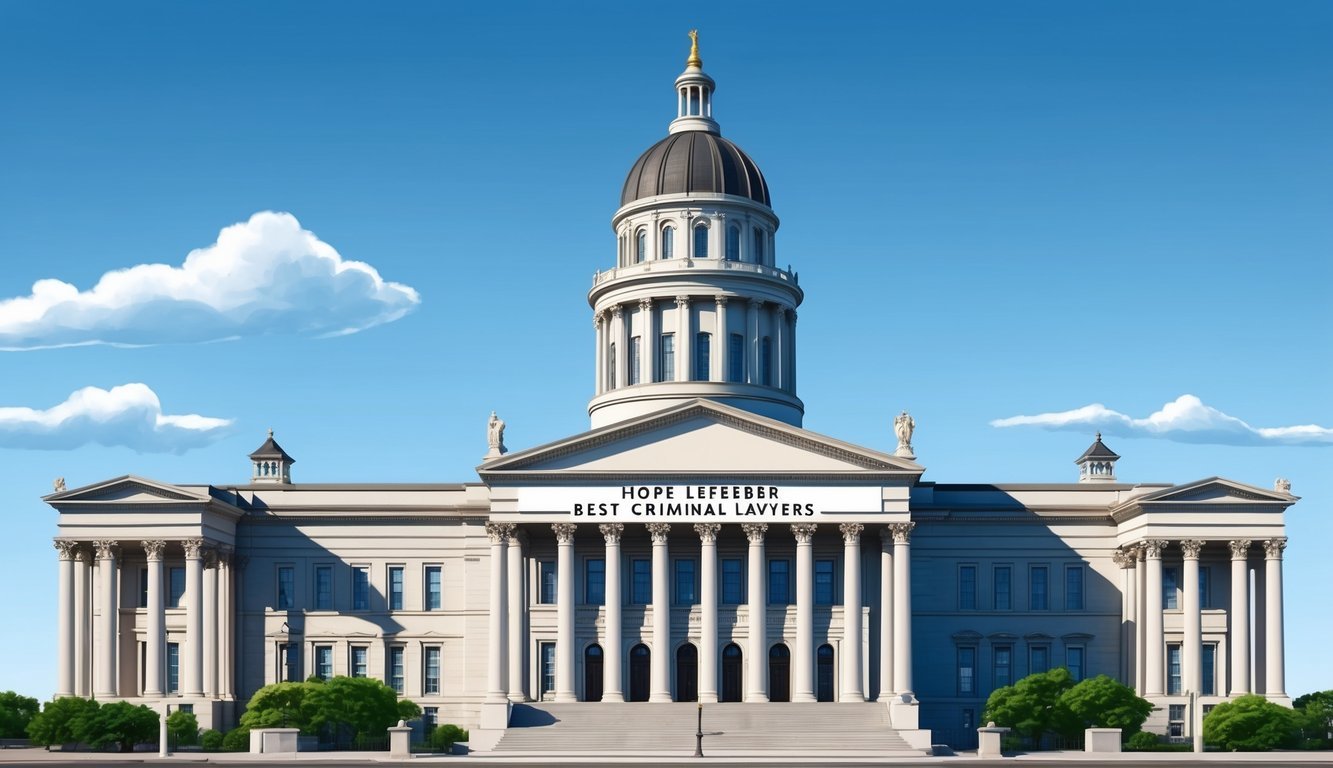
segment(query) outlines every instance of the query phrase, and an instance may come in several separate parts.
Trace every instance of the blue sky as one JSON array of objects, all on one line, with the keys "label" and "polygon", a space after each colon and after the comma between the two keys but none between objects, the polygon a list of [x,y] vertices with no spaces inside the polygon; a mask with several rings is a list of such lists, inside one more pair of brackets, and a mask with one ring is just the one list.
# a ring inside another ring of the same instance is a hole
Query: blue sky
[{"label": "blue sky", "polygon": [[[1217,474],[1268,488],[1281,475],[1303,499],[1288,515],[1288,691],[1333,688],[1319,645],[1333,627],[1312,586],[1333,582],[1333,521],[1330,288],[1333,284],[1333,6],[1320,2],[1066,2],[828,4],[812,15],[807,4],[428,4],[0,4],[0,397],[0,492],[11,546],[0,562],[8,616],[32,617],[24,632],[0,636],[1,686],[46,698],[54,686],[55,514],[38,500],[58,474],[75,486],[130,472],[171,482],[244,482],[248,454],[273,427],[303,481],[466,481],[485,450],[485,416],[499,410],[515,449],[586,430],[594,335],[585,296],[593,271],[613,263],[610,218],[629,164],[666,131],[691,27],[699,27],[721,128],[764,168],[781,218],[776,260],[799,271],[808,297],[800,312],[800,385],[808,428],[879,449],[893,448],[892,415],[907,407],[919,424],[913,443],[931,481],[1072,481],[1075,459],[1101,425],[1128,481],[1185,482]],[[1097,405],[1108,409],[1063,431],[991,422]],[[105,273],[148,264],[180,265],[236,224],[218,247],[191,257],[195,270],[134,270],[93,290]],[[1247,431],[1209,408],[1257,428],[1322,427],[1297,433]],[[238,264],[249,280],[208,271],[208,264]],[[1180,412],[1139,423],[1172,402]]]}]

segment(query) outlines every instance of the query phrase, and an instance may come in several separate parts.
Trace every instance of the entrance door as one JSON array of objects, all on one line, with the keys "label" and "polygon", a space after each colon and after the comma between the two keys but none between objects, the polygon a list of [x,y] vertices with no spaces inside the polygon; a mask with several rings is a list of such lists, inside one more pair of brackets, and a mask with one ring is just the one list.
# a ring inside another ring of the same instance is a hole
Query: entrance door
[{"label": "entrance door", "polygon": [[603,693],[603,653],[600,645],[594,644],[585,649],[584,670],[585,674],[584,687],[584,701],[596,702],[601,700]]},{"label": "entrance door", "polygon": [[696,646],[687,642],[677,650],[676,671],[676,695],[675,700],[681,702],[693,702],[698,700],[698,652]]},{"label": "entrance door", "polygon": [[816,659],[816,693],[817,701],[824,702],[834,702],[834,651],[831,645],[825,644],[817,648]]},{"label": "entrance door", "polygon": [[629,700],[633,702],[646,702],[649,698],[650,676],[650,651],[644,644],[638,644],[630,650],[630,665]]},{"label": "entrance door", "polygon": [[538,701],[544,701],[552,698],[555,685],[555,642],[540,642],[539,649],[540,667]]},{"label": "entrance door", "polygon": [[773,646],[769,652],[769,688],[770,702],[790,702],[790,652],[785,644],[780,643]]},{"label": "entrance door", "polygon": [[722,679],[721,702],[742,702],[742,651],[736,644],[732,643],[723,648],[722,659]]}]

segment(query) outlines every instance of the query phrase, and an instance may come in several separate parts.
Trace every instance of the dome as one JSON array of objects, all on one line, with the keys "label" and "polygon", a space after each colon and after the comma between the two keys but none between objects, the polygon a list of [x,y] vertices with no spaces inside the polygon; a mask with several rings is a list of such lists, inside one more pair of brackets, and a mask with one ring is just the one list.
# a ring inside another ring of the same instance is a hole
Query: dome
[{"label": "dome", "polygon": [[744,197],[771,207],[768,188],[761,172],[752,159],[733,143],[717,134],[705,131],[693,130],[673,133],[644,152],[631,168],[624,185],[621,200],[622,207],[642,198],[671,194],[723,194]]}]

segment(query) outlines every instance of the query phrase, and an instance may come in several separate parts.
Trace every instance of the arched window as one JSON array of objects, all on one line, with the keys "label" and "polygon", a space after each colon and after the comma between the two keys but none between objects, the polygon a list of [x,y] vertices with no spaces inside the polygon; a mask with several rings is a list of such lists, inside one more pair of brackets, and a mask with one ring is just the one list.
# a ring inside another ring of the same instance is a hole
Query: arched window
[{"label": "arched window", "polygon": [[624,266],[626,262],[626,236],[622,233],[618,239],[618,263],[620,266]]},{"label": "arched window", "polygon": [[674,228],[668,225],[663,228],[661,236],[661,253],[660,258],[665,259],[669,259],[673,257],[674,240]]},{"label": "arched window", "polygon": [[647,233],[645,229],[641,229],[637,232],[635,244],[635,263],[641,263],[645,261],[647,257]]},{"label": "arched window", "polygon": [[738,261],[740,258],[740,230],[739,226],[734,225],[727,227],[725,255],[726,260],[731,261]]},{"label": "arched window", "polygon": [[760,228],[753,229],[753,244],[754,262],[760,264],[766,264],[765,246],[766,233]]},{"label": "arched window", "polygon": [[698,332],[695,337],[692,381],[706,381],[710,380],[711,358],[711,334],[704,332]]},{"label": "arched window", "polygon": [[694,247],[693,258],[705,259],[709,257],[708,250],[708,229],[707,225],[701,224],[694,227]]}]

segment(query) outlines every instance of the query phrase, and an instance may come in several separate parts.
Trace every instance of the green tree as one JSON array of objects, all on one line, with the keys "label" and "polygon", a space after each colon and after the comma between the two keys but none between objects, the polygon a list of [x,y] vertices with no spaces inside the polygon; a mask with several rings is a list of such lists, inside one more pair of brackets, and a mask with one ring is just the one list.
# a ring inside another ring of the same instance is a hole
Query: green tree
[{"label": "green tree", "polygon": [[1071,730],[1072,716],[1061,702],[1061,695],[1074,685],[1068,669],[1056,668],[1046,672],[1030,675],[1011,685],[994,690],[988,699],[982,720],[1013,729],[1018,734],[1036,744],[1045,732],[1066,733]]},{"label": "green tree", "polygon": [[1271,702],[1259,695],[1247,695],[1215,706],[1203,721],[1203,739],[1205,743],[1217,746],[1226,751],[1265,751],[1291,744],[1295,739],[1297,732],[1297,716],[1293,710]]},{"label": "green tree", "polygon": [[193,713],[178,709],[170,714],[167,718],[167,729],[169,735],[177,745],[187,746],[196,744],[199,736],[199,730],[197,718]]},{"label": "green tree", "polygon": [[20,695],[13,691],[0,692],[0,738],[13,739],[25,738],[27,726],[40,711],[40,704],[37,699]]},{"label": "green tree", "polygon": [[309,727],[308,717],[303,708],[307,687],[307,683],[281,682],[262,687],[253,695],[240,719],[240,725],[247,731],[258,728],[295,727],[307,733]]},{"label": "green tree", "polygon": [[200,732],[200,745],[205,752],[219,752],[223,750],[224,736],[221,732],[210,729]]},{"label": "green tree", "polygon": [[225,733],[222,740],[222,750],[229,752],[248,752],[250,748],[249,728],[242,726]]},{"label": "green tree", "polygon": [[124,702],[113,702],[99,707],[93,712],[75,720],[75,734],[78,740],[98,750],[117,745],[122,752],[131,752],[136,743],[155,742],[159,739],[160,715],[142,704],[137,706]]},{"label": "green tree", "polygon": [[449,753],[455,743],[468,741],[469,732],[454,724],[443,724],[434,728],[429,736],[429,742],[433,749]]},{"label": "green tree", "polygon": [[1303,695],[1294,701],[1302,737],[1302,747],[1315,749],[1327,749],[1333,746],[1333,691],[1324,691]]},{"label": "green tree", "polygon": [[1099,676],[1081,681],[1060,695],[1060,706],[1071,715],[1067,724],[1074,730],[1064,735],[1074,736],[1085,728],[1120,728],[1124,739],[1140,731],[1143,724],[1154,709],[1151,703],[1135,694],[1133,690],[1105,675]]},{"label": "green tree", "polygon": [[41,713],[35,716],[27,726],[28,736],[34,744],[47,746],[73,743],[79,740],[76,729],[76,724],[83,719],[96,713],[100,705],[96,701],[71,696],[58,698],[45,704]]},{"label": "green tree", "polygon": [[327,681],[306,683],[307,689],[303,706],[311,730],[331,735],[336,741],[360,741],[384,738],[388,727],[395,725],[405,710],[419,715],[419,709],[412,702],[399,702],[393,689],[376,679],[368,678],[335,677]]}]

